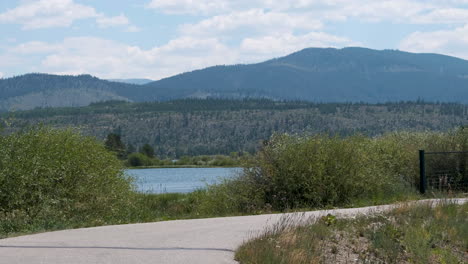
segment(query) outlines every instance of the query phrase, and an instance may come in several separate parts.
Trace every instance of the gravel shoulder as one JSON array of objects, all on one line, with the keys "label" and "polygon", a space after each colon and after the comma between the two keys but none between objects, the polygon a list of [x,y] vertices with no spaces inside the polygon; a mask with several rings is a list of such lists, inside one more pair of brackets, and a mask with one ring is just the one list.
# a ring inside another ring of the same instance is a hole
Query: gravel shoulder
[{"label": "gravel shoulder", "polygon": [[[330,213],[340,217],[352,217],[362,214],[369,214],[387,211],[402,204],[388,205],[346,209],[324,210],[290,214],[277,214],[185,220],[97,227],[50,232],[4,239],[0,240],[0,263],[77,263],[167,263],[238,263],[233,260],[234,252],[242,243],[278,221],[283,217],[294,217],[298,223],[312,217],[319,217]],[[442,201],[434,199],[418,201],[412,203],[438,203]],[[459,204],[468,202],[467,198],[450,200]]]}]

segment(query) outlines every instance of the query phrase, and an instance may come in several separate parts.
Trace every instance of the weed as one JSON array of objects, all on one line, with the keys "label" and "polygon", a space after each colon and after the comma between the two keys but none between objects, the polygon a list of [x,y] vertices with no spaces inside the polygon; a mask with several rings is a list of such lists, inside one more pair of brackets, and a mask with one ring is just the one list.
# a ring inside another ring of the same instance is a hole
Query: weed
[{"label": "weed", "polygon": [[[267,230],[257,238],[247,242],[236,251],[236,259],[242,263],[374,263],[468,263],[466,228],[468,224],[468,204],[458,205],[448,203],[435,206],[427,205],[410,206],[406,205],[384,214],[379,215],[361,216],[354,219],[336,219],[336,224],[329,225],[326,220],[330,217],[326,216],[317,221],[313,219],[307,224],[294,227],[290,221],[283,219],[276,227]],[[282,250],[290,253],[283,255]],[[269,244],[265,241],[276,241]]]}]

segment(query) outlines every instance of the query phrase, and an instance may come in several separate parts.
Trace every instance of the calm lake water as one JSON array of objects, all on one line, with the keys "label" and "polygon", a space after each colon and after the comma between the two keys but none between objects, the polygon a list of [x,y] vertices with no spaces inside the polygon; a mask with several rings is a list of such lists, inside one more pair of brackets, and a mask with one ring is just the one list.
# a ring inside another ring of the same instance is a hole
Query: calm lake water
[{"label": "calm lake water", "polygon": [[205,188],[207,184],[219,183],[224,178],[232,177],[241,172],[242,168],[163,168],[157,169],[132,169],[126,170],[126,173],[136,178],[136,183],[139,191],[143,192],[158,193],[187,193],[201,188]]}]

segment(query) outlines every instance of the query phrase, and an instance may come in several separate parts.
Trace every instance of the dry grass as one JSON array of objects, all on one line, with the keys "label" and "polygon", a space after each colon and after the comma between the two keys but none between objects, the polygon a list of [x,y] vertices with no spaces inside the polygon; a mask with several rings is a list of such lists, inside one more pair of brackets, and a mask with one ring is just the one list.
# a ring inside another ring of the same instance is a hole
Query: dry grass
[{"label": "dry grass", "polygon": [[404,205],[384,214],[375,214],[371,216],[360,216],[353,219],[336,219],[331,214],[318,219],[311,219],[308,224],[294,227],[294,221],[290,218],[283,219],[281,223],[266,231],[258,237],[242,245],[236,253],[236,259],[244,264],[265,263],[411,263],[468,263],[468,204],[460,205],[446,203],[438,205]]}]

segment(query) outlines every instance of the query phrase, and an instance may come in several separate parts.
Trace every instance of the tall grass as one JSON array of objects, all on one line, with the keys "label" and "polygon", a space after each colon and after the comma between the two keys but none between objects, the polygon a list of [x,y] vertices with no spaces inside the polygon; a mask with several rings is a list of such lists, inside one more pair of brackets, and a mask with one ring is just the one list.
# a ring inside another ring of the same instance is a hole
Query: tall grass
[{"label": "tall grass", "polygon": [[338,219],[331,214],[318,219],[311,219],[309,224],[294,227],[294,221],[286,218],[256,238],[243,244],[236,252],[236,259],[242,263],[254,264],[259,263],[281,264],[286,263],[296,264],[307,263],[414,263],[418,264],[435,263],[468,263],[468,203],[461,205],[446,203],[433,207],[429,204],[421,205],[404,205],[390,212],[378,215],[360,216],[354,219]]}]

